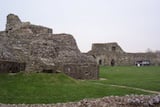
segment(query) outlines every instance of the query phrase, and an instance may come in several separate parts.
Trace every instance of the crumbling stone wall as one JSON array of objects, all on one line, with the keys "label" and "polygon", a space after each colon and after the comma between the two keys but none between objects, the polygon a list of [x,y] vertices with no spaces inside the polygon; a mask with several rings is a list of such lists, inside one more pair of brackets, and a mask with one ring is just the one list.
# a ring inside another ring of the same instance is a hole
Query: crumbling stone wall
[{"label": "crumbling stone wall", "polygon": [[9,33],[7,32],[12,32],[16,30],[21,29],[21,30],[23,29],[32,30],[30,31],[35,34],[44,33],[42,34],[47,33],[52,33],[52,29],[46,27],[34,25],[31,25],[30,22],[21,22],[21,21],[18,16],[13,14],[9,14],[7,17],[6,32]]},{"label": "crumbling stone wall", "polygon": [[[91,57],[87,55],[82,54],[78,48],[75,40],[72,35],[63,33],[61,34],[54,34],[52,33],[52,29],[45,27],[41,26],[33,25],[28,22],[22,22],[17,16],[13,14],[8,14],[7,19],[6,30],[0,32],[0,59],[17,62],[22,62],[26,63],[26,66],[25,71],[30,72],[64,72],[68,75],[78,79],[98,79],[98,66],[95,66],[96,64],[95,60]],[[72,67],[70,68],[74,68],[74,70],[66,70],[65,65]],[[81,75],[77,76],[79,72],[89,72],[87,73],[81,73]],[[94,69],[91,68],[93,67]]]},{"label": "crumbling stone wall", "polygon": [[[78,79],[98,79],[99,73],[98,75],[98,70],[99,68],[97,64],[80,64],[78,65],[74,63],[75,64],[69,64],[63,65],[63,69],[64,73],[71,76],[72,77],[76,77]],[[96,73],[92,72],[89,72],[91,71],[89,70],[94,71],[96,70],[97,72]]]},{"label": "crumbling stone wall", "polygon": [[116,43],[106,43],[102,44],[98,43],[99,44],[93,44],[92,46],[92,50],[87,53],[87,54],[92,55],[95,59],[97,63],[97,64],[102,65],[111,65],[111,61],[114,60],[116,66],[117,65],[135,65],[136,60],[137,61],[144,60],[150,61],[150,64],[153,65],[159,65],[160,63],[160,56],[159,58],[158,54],[154,53],[128,53],[123,51],[120,46]]}]

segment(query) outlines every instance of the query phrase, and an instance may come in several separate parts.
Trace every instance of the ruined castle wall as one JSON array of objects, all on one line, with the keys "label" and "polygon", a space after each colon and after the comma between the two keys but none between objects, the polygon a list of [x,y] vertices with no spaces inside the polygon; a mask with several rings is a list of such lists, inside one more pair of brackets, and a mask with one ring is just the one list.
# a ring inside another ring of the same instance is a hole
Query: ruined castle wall
[{"label": "ruined castle wall", "polygon": [[87,55],[82,54],[78,48],[75,40],[72,35],[63,33],[61,34],[52,34],[52,29],[45,27],[41,26],[33,25],[27,22],[21,22],[21,20],[15,15],[11,14],[7,16],[7,20],[6,29],[4,32],[0,32],[0,60],[4,60],[13,61],[18,63],[22,62],[26,63],[25,70],[27,72],[63,72],[68,75],[74,78],[79,79],[98,79],[98,67],[96,64],[95,60],[91,57]]},{"label": "ruined castle wall", "polygon": [[53,33],[52,30],[52,29],[46,27],[34,25],[31,25],[30,22],[21,22],[21,21],[18,16],[13,14],[9,14],[7,17],[6,31],[7,33],[10,32],[21,29],[30,29],[32,33],[37,34],[43,33],[41,34],[49,33]]},{"label": "ruined castle wall", "polygon": [[114,60],[116,66],[117,65],[135,65],[136,60],[137,61],[141,61],[145,60],[150,61],[150,64],[153,65],[160,65],[160,58],[158,54],[154,53],[128,53],[123,51],[120,46],[116,43],[106,43],[104,44],[93,44],[92,48],[93,49],[86,54],[88,54],[94,57],[97,63],[97,64],[102,65],[111,65],[111,61]]},{"label": "ruined castle wall", "polygon": [[[74,64],[67,64],[63,65],[63,69],[64,73],[71,76],[72,77],[79,79],[98,79],[99,77],[99,71],[98,73],[99,68],[97,64],[78,64],[72,63]],[[91,71],[97,71],[95,72],[89,72]]]},{"label": "ruined castle wall", "polygon": [[52,35],[52,32],[53,34],[52,29],[45,27],[34,25],[30,25],[29,27],[32,31],[32,32],[36,34],[40,34],[51,33]]},{"label": "ruined castle wall", "polygon": [[118,44],[113,42],[114,43],[96,43],[92,44],[92,50],[96,52],[97,53],[98,51],[101,55],[103,52],[103,54],[107,52],[121,53],[125,53],[124,52]]},{"label": "ruined castle wall", "polygon": [[17,15],[15,15],[11,14],[7,16],[7,22],[6,27],[6,31],[15,29],[15,28],[19,27],[19,26],[22,22],[21,21]]}]

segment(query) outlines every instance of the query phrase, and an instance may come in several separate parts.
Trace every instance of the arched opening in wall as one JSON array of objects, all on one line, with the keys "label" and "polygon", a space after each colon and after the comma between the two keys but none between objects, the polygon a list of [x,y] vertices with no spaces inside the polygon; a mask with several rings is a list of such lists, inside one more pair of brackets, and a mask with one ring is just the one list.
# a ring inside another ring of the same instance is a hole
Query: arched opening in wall
[{"label": "arched opening in wall", "polygon": [[102,60],[100,58],[99,63],[99,65],[102,65]]},{"label": "arched opening in wall", "polygon": [[111,63],[111,66],[114,66],[115,64],[115,60],[113,58],[110,63]]}]

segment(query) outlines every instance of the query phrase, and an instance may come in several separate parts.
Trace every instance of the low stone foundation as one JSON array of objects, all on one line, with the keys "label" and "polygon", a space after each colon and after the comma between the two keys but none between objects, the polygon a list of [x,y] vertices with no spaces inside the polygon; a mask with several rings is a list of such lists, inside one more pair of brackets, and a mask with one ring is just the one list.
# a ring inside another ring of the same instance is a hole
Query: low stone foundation
[{"label": "low stone foundation", "polygon": [[70,76],[76,79],[98,79],[99,77],[99,69],[98,65],[94,64],[66,64],[63,66],[63,70],[62,70],[65,74]]}]

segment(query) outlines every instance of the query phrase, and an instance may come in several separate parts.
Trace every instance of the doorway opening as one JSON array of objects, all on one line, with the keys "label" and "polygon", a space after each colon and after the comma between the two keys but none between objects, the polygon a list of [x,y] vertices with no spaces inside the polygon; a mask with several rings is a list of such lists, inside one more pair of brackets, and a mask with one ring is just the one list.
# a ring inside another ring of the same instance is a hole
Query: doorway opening
[{"label": "doorway opening", "polygon": [[111,63],[111,66],[115,66],[115,60],[113,58],[110,63]]},{"label": "doorway opening", "polygon": [[102,65],[102,60],[100,58],[99,63],[99,65]]}]

